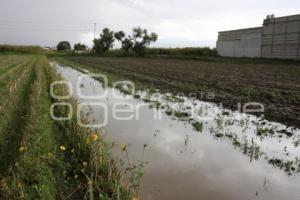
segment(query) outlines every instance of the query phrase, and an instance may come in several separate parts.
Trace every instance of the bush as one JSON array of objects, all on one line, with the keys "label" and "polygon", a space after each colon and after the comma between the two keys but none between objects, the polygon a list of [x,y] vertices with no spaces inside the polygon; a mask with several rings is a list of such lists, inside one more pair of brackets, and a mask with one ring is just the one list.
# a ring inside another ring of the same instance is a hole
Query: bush
[{"label": "bush", "polygon": [[87,48],[87,46],[83,44],[79,43],[78,43],[74,45],[74,50],[77,51],[85,51]]},{"label": "bush", "polygon": [[61,41],[57,46],[57,50],[60,51],[64,51],[71,50],[71,46],[69,42],[67,41]]}]

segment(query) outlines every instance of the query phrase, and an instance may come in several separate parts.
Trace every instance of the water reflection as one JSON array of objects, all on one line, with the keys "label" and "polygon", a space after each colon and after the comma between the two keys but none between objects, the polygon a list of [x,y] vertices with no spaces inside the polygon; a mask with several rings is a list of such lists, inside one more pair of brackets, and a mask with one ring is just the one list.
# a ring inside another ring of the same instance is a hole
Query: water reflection
[{"label": "water reflection", "polygon": [[[139,105],[139,120],[133,119],[124,121],[116,120],[109,111],[108,118],[108,126],[104,129],[111,140],[118,144],[124,143],[128,144],[128,151],[131,159],[138,160],[143,156],[149,163],[145,168],[145,173],[141,187],[141,199],[285,199],[300,199],[299,183],[300,161],[300,131],[277,123],[272,123],[253,116],[222,109],[213,104],[170,94],[161,94],[157,91],[139,91],[134,95],[135,99],[125,99],[128,95],[126,88],[110,89],[105,99],[100,100],[108,105],[109,110],[112,110],[114,105],[118,103],[127,109],[129,105]],[[85,78],[80,87],[85,95],[99,95],[104,92],[101,83],[91,78]],[[72,82],[75,90],[77,78],[83,74],[71,68],[53,64],[66,80]],[[92,108],[91,117],[95,118],[95,123],[104,119],[99,108]],[[155,120],[153,116],[157,113],[161,115],[162,120]],[[117,98],[113,97],[113,92],[124,98]],[[78,102],[84,102],[88,100],[78,98]],[[120,155],[116,147],[114,151],[116,155]],[[212,120],[198,120],[207,118],[212,118]],[[148,148],[143,152],[145,143]]]}]

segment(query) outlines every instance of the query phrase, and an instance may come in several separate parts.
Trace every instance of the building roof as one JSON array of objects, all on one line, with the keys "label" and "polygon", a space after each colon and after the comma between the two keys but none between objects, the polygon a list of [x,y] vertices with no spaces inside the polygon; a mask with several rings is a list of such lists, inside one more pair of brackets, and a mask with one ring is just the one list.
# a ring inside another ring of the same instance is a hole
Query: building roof
[{"label": "building roof", "polygon": [[262,27],[257,27],[247,28],[239,29],[231,30],[223,31],[219,31],[219,33],[234,32],[241,31],[256,30],[262,29],[264,27],[260,26]]}]

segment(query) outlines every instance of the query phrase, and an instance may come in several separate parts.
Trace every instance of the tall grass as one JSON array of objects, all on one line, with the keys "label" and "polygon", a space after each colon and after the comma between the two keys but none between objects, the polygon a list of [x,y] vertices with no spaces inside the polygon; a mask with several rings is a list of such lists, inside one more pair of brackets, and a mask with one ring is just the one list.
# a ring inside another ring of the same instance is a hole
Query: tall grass
[{"label": "tall grass", "polygon": [[2,192],[2,198],[8,199],[12,199],[16,198],[21,199],[56,199],[56,180],[53,174],[51,163],[51,155],[55,150],[55,144],[54,135],[52,127],[52,123],[47,113],[50,105],[50,101],[48,97],[48,88],[44,71],[43,59],[39,59],[35,66],[34,71],[36,79],[35,80],[31,87],[31,95],[29,96],[28,113],[28,117],[26,121],[26,126],[23,132],[22,137],[18,145],[19,157],[15,163],[13,168],[9,169],[9,174],[6,178],[2,179],[2,184],[6,186]]},{"label": "tall grass", "polygon": [[50,51],[40,48],[42,47],[36,46],[29,46],[13,45],[0,45],[0,52],[6,52],[23,53],[39,54],[43,54],[48,52]]},{"label": "tall grass", "polygon": [[[66,168],[64,169],[66,178],[68,179],[68,186],[64,189],[68,192],[71,199],[79,196],[83,199],[112,199],[129,200],[138,192],[131,190],[130,185],[123,184],[123,179],[122,172],[117,167],[117,162],[112,157],[110,153],[110,146],[98,130],[94,130],[78,127],[77,120],[74,116],[71,121],[56,122],[57,129],[60,130],[58,141],[63,141],[60,145],[66,148],[63,154],[64,161]],[[49,82],[61,79],[54,73],[53,69],[49,68]],[[56,110],[56,115],[61,116],[65,116],[65,110]],[[76,113],[76,101],[72,98],[70,101],[74,109],[74,113]],[[64,89],[62,89],[59,93],[63,93]],[[88,120],[87,118],[82,120]]]},{"label": "tall grass", "polygon": [[10,65],[18,63],[23,59],[25,58],[21,56],[11,55],[0,55],[0,68],[6,67]]},{"label": "tall grass", "polygon": [[[0,67],[0,82],[7,86],[9,84],[5,84],[9,81],[6,79],[12,80],[18,78],[15,73],[22,68],[24,69],[27,67],[25,67],[28,63],[30,66],[30,60],[29,58],[21,57],[23,58],[17,61],[13,61],[8,64],[5,65]],[[0,87],[1,89],[1,85]]]},{"label": "tall grass", "polygon": [[[124,177],[124,173],[117,168],[118,164],[112,157],[110,153],[110,146],[106,141],[99,131],[78,127],[75,116],[69,121],[53,121],[49,115],[49,109],[51,104],[58,100],[52,99],[49,93],[49,85],[56,80],[61,80],[61,76],[57,75],[44,56],[30,56],[30,64],[23,64],[16,68],[15,75],[20,78],[12,79],[8,85],[15,88],[10,92],[11,96],[10,102],[5,104],[8,112],[2,112],[0,117],[1,121],[0,126],[1,133],[0,146],[1,150],[0,155],[1,164],[0,171],[0,199],[114,199],[127,200],[131,199],[137,195],[135,188],[123,183]],[[59,108],[54,111],[57,116],[65,115],[66,109]],[[66,88],[59,88],[54,92],[57,94],[64,94]],[[75,110],[77,105],[74,99],[69,100]],[[6,89],[1,92],[8,91]]]},{"label": "tall grass", "polygon": [[1,95],[0,129],[0,133],[1,137],[0,142],[0,158],[1,162],[0,171],[0,177],[7,172],[9,166],[13,163],[15,159],[18,154],[18,149],[17,144],[22,135],[23,130],[26,123],[26,119],[28,102],[28,97],[30,93],[30,88],[32,83],[34,79],[33,66],[36,60],[34,58],[27,67],[21,66],[18,73],[12,75],[4,79],[7,83],[6,87],[1,91],[2,97]]},{"label": "tall grass", "polygon": [[216,49],[212,49],[208,47],[187,47],[185,48],[149,48],[146,50],[146,54],[148,55],[155,56],[217,56],[217,54]]},{"label": "tall grass", "polygon": [[[212,49],[208,47],[189,47],[185,48],[147,48],[145,54],[145,56],[149,56],[176,57],[213,57],[217,56],[217,52],[216,49]],[[129,51],[127,52],[121,49],[114,49],[105,53],[104,56],[128,57],[132,57],[136,56],[133,51]]]}]

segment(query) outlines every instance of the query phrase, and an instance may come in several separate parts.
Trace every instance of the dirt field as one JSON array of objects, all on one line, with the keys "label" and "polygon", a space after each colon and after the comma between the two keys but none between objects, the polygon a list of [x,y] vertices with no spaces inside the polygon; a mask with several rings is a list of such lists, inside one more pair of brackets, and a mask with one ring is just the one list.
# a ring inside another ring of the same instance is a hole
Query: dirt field
[{"label": "dirt field", "polygon": [[[98,69],[118,76],[121,78],[125,78],[142,83],[146,86],[153,86],[163,91],[182,92],[186,94],[197,93],[198,98],[206,101],[221,102],[226,107],[233,109],[237,109],[237,103],[258,102],[264,104],[266,110],[265,115],[267,119],[276,121],[295,126],[300,128],[300,63],[294,62],[284,62],[276,63],[276,61],[267,64],[251,63],[236,64],[216,62],[208,62],[193,60],[162,58],[109,58],[87,57],[69,57],[65,59],[88,66],[94,67]],[[212,101],[206,94],[209,93],[215,93],[215,97]]]}]

